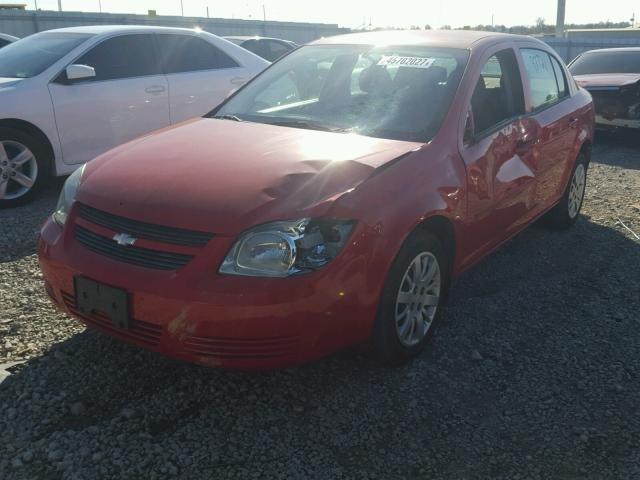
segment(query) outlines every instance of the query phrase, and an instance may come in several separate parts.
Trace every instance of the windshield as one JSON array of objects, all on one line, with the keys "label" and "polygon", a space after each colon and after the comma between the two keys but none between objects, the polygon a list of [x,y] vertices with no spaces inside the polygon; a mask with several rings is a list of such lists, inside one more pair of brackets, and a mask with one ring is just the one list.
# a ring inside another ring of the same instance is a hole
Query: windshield
[{"label": "windshield", "polygon": [[35,76],[41,73],[91,36],[84,34],[60,33],[39,33],[17,41],[5,47],[0,50],[0,77],[27,78]]},{"label": "windshield", "polygon": [[313,45],[302,47],[277,62],[215,112],[215,117],[303,128],[355,133],[374,137],[412,141],[428,141],[438,130],[453,98],[468,59],[468,50],[422,47],[418,46],[376,47],[369,45]]},{"label": "windshield", "polygon": [[569,68],[573,75],[599,74],[610,73],[640,73],[640,51],[616,51],[596,52],[584,53],[573,61]]}]

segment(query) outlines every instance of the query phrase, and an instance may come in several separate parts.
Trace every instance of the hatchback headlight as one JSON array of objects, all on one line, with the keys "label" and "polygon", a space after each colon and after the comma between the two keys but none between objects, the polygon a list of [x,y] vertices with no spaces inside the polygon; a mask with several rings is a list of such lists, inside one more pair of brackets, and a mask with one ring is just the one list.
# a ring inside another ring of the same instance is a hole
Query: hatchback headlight
[{"label": "hatchback headlight", "polygon": [[282,277],[315,270],[325,265],[333,259],[343,248],[356,222],[331,219],[306,219],[273,222],[253,228],[240,236],[226,256],[219,270],[223,274],[270,277]]},{"label": "hatchback headlight", "polygon": [[73,172],[67,179],[64,184],[57,203],[56,208],[52,216],[54,221],[59,225],[62,226],[66,223],[67,217],[75,198],[84,170],[86,164]]}]

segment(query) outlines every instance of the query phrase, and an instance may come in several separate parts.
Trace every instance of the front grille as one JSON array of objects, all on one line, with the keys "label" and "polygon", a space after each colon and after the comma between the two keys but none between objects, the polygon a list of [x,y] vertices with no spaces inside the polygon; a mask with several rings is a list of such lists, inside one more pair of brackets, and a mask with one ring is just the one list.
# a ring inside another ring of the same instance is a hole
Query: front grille
[{"label": "front grille", "polygon": [[75,296],[62,291],[62,297],[65,304],[70,311],[89,325],[97,328],[109,334],[116,335],[129,339],[139,344],[151,347],[155,347],[159,344],[162,333],[161,326],[133,319],[128,329],[119,329],[115,327],[107,316],[97,312],[88,315],[79,312],[76,306]]},{"label": "front grille", "polygon": [[76,224],[75,227],[75,237],[77,241],[90,250],[116,260],[148,268],[166,270],[175,270],[187,264],[193,257],[192,255],[170,252],[156,250],[134,246],[126,246],[120,245],[110,238],[104,237],[93,232]]},{"label": "front grille", "polygon": [[90,222],[118,232],[124,232],[139,238],[142,238],[175,244],[189,246],[204,246],[214,237],[212,233],[193,230],[182,229],[142,222],[124,217],[119,216],[99,210],[84,204],[78,204],[78,216]]},{"label": "front grille", "polygon": [[233,359],[250,358],[254,359],[280,357],[295,354],[300,346],[300,339],[296,336],[282,336],[266,338],[244,338],[210,337],[187,336],[181,339],[183,353],[197,356]]}]

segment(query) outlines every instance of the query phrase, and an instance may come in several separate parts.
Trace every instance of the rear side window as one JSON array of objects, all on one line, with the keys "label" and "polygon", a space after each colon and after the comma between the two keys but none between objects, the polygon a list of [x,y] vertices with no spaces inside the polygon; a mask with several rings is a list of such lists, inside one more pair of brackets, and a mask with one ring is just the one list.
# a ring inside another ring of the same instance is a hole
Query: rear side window
[{"label": "rear side window", "polygon": [[559,62],[554,57],[550,56],[556,79],[558,86],[559,98],[565,98],[568,94],[568,90],[566,78],[564,71],[561,66]]},{"label": "rear side window", "polygon": [[263,43],[258,40],[251,39],[241,43],[241,46],[247,50],[263,58],[266,58],[266,54]]},{"label": "rear side window", "polygon": [[169,74],[178,73],[220,69],[237,67],[238,65],[234,60],[225,53],[210,43],[205,40],[195,36],[171,34],[161,34],[157,36],[159,44],[160,54],[164,71]]},{"label": "rear side window", "polygon": [[477,81],[471,101],[474,124],[474,134],[480,134],[489,131],[508,120],[524,113],[524,98],[521,79],[514,51],[510,49],[505,49],[492,56],[484,66]]},{"label": "rear side window", "polygon": [[566,95],[566,81],[562,83],[563,92],[562,97],[551,56],[547,53],[541,50],[533,49],[522,49],[521,51],[525,68],[530,82],[531,96],[531,100],[532,106],[535,110],[547,107],[555,103],[561,98]]},{"label": "rear side window", "polygon": [[93,67],[96,72],[96,76],[82,81],[99,81],[139,77],[159,74],[160,72],[154,49],[153,36],[145,34],[132,34],[110,38],[97,45],[73,63],[87,65]]},{"label": "rear side window", "polygon": [[0,38],[0,48],[4,47],[4,46],[8,45],[9,41],[4,39]]}]

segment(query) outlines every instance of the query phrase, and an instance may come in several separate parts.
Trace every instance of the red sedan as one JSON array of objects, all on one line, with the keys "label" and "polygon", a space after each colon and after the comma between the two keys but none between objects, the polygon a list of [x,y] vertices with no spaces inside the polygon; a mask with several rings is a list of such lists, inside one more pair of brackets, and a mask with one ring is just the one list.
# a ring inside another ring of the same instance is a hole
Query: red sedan
[{"label": "red sedan", "polygon": [[386,363],[398,363],[417,355],[434,332],[452,279],[543,215],[554,227],[570,227],[577,219],[584,195],[593,132],[594,112],[590,95],[575,84],[562,61],[543,43],[532,38],[479,32],[395,32],[356,34],[323,39],[292,52],[263,72],[209,115],[135,140],[101,156],[68,177],[55,212],[40,231],[39,256],[49,294],[60,308],[109,335],[164,354],[206,365],[233,368],[275,368],[309,360],[350,344],[370,340],[376,355]]}]

